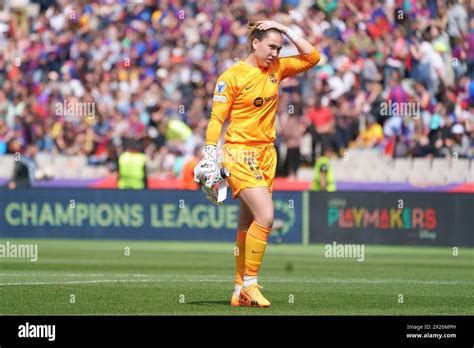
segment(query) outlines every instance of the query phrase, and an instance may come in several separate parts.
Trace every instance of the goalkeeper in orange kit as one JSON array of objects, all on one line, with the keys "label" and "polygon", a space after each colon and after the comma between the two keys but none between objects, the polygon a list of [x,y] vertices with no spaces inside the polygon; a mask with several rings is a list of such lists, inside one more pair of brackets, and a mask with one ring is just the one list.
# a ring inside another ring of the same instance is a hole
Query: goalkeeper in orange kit
[{"label": "goalkeeper in orange kit", "polygon": [[[266,248],[268,236],[271,230],[274,218],[272,195],[277,157],[273,143],[276,137],[275,126],[275,115],[279,98],[278,87],[281,80],[312,68],[319,62],[320,54],[310,43],[285,26],[274,21],[259,21],[248,25],[248,57],[228,69],[218,78],[213,98],[211,117],[207,130],[204,157],[194,170],[196,181],[208,186],[214,186],[220,176],[217,161],[217,144],[224,121],[229,116],[229,121],[223,149],[222,166],[228,169],[231,175],[227,180],[232,190],[233,198],[240,198],[240,213],[238,221],[235,286],[231,302],[231,306],[268,307],[271,303],[261,294],[257,278]],[[283,40],[282,34],[286,35],[299,51],[300,55],[289,57],[279,58]]]}]

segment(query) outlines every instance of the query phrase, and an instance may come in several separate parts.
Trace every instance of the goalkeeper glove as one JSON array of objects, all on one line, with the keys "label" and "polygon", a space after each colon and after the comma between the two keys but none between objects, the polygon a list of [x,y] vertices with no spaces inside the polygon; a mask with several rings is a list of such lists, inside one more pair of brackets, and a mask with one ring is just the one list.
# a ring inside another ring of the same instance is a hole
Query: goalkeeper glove
[{"label": "goalkeeper glove", "polygon": [[[230,173],[228,169],[224,168],[220,168],[216,173],[211,174],[211,176],[207,179],[206,184],[202,185],[201,184],[201,188],[204,193],[206,198],[212,203],[219,206],[226,199],[227,193],[227,185],[225,181],[226,178],[230,177]],[[218,188],[215,187],[219,184]]]},{"label": "goalkeeper glove", "polygon": [[206,145],[203,150],[204,158],[195,166],[194,171],[194,181],[197,183],[201,183],[205,182],[206,186],[210,187],[212,180],[211,176],[216,177],[218,169],[217,160],[217,147],[214,145]]}]

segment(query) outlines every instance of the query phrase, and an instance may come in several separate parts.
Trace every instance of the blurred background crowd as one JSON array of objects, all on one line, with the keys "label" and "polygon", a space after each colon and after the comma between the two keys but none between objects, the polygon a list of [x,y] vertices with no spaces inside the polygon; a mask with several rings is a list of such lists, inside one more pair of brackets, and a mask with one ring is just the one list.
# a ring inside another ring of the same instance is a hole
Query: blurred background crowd
[{"label": "blurred background crowd", "polygon": [[[450,0],[377,0],[159,1],[150,0],[136,1],[19,0],[0,2],[0,155],[20,153],[33,143],[39,152],[86,155],[90,164],[107,164],[111,171],[116,170],[118,157],[130,141],[137,144],[146,155],[148,171],[162,178],[181,177],[184,168],[192,168],[200,154],[210,113],[212,96],[217,77],[225,70],[247,56],[246,42],[248,16],[257,15],[278,21],[304,36],[320,50],[322,59],[315,69],[282,82],[277,120],[277,146],[282,152],[278,174],[293,176],[301,164],[312,164],[322,154],[342,157],[347,149],[356,147],[371,148],[392,157],[472,157],[474,152],[474,2]],[[295,48],[286,40],[280,56],[297,54]]]}]

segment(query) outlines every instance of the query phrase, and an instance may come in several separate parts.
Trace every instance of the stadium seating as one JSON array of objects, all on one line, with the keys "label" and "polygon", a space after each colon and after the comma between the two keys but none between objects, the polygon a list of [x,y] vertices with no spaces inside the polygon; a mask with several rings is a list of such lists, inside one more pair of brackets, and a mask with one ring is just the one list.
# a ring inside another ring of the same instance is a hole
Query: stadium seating
[{"label": "stadium seating", "polygon": [[[427,158],[406,158],[392,159],[384,157],[373,151],[357,152],[350,152],[346,161],[342,158],[333,160],[332,163],[335,176],[337,181],[354,182],[394,183],[401,182],[437,184],[442,185],[452,183],[459,183],[474,181],[474,169],[469,159],[460,159],[456,161],[445,158],[436,158],[431,160]],[[105,177],[109,171],[103,166],[93,166],[87,165],[87,158],[83,156],[72,156],[44,153],[40,153],[36,159],[41,168],[51,172],[55,179],[99,179]],[[9,178],[12,174],[14,163],[14,155],[0,156],[0,178]],[[313,176],[313,167],[304,167],[299,169],[297,179],[304,181],[311,181]]]},{"label": "stadium seating", "polygon": [[[473,181],[474,175],[474,169],[469,159],[459,159],[456,161],[445,158],[436,158],[432,159],[426,158],[404,158],[390,159],[375,151],[369,150],[356,150],[348,152],[347,157],[348,160],[341,159],[334,159],[332,162],[334,173],[337,181],[350,182],[398,183],[428,184],[439,185],[443,185],[453,183],[461,183]],[[300,168],[297,178],[301,180],[311,180],[313,175],[313,168]]]}]

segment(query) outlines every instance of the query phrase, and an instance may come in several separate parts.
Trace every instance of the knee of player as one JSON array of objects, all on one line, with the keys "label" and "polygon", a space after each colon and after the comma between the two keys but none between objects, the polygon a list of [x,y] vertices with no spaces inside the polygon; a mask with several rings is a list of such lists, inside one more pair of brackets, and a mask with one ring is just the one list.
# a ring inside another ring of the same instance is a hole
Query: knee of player
[{"label": "knee of player", "polygon": [[260,225],[270,228],[274,225],[273,224],[274,216],[273,211],[269,211],[262,214],[254,220]]}]

